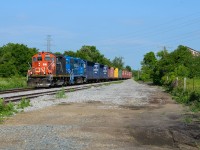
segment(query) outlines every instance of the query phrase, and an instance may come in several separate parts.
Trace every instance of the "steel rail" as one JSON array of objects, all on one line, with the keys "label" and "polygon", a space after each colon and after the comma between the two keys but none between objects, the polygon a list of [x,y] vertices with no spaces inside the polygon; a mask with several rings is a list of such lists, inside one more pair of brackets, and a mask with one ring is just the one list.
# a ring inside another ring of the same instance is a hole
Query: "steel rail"
[{"label": "steel rail", "polygon": [[[30,99],[35,98],[40,96],[49,95],[54,95],[58,93],[58,92],[62,90],[62,88],[57,89],[52,91],[47,91],[32,93],[23,94],[19,95],[11,96],[0,97],[4,99],[5,103],[11,102],[15,102],[19,101],[23,98]],[[73,86],[69,88],[69,87],[66,89],[65,90],[66,86],[64,89],[65,92],[72,92],[80,90],[88,89],[92,87],[96,87],[104,85],[108,83],[112,83],[117,81],[112,81],[114,82],[109,82],[95,83],[83,85],[78,86],[74,87]]]}]

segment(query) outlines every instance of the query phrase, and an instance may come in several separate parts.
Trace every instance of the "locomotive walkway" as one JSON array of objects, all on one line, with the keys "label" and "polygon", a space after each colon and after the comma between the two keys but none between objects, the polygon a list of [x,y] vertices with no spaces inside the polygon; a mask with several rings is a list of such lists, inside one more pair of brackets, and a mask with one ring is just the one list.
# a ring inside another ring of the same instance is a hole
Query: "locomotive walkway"
[{"label": "locomotive walkway", "polygon": [[[0,125],[0,149],[48,149],[57,150],[61,149],[108,150],[112,149],[115,150],[130,150],[137,149],[142,150],[151,149],[156,150],[187,149],[198,150],[200,142],[200,130],[199,115],[189,113],[187,108],[177,104],[171,99],[171,97],[160,88],[139,84],[131,80],[127,80],[119,84],[112,84],[107,86],[95,87],[89,89],[68,93],[66,98],[58,100],[51,96],[37,98],[32,100],[32,107],[26,109],[24,113],[18,114],[8,119],[4,124]],[[192,121],[187,123],[189,117]]]}]

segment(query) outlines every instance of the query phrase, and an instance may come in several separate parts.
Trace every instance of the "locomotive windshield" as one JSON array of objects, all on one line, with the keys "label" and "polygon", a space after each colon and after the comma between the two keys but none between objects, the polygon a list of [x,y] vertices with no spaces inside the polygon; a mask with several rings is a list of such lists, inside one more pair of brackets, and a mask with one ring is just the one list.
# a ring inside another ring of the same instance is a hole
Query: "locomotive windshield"
[{"label": "locomotive windshield", "polygon": [[37,60],[40,61],[42,61],[42,56],[40,55],[39,54]]},{"label": "locomotive windshield", "polygon": [[50,61],[51,60],[50,55],[45,55],[45,61]]}]

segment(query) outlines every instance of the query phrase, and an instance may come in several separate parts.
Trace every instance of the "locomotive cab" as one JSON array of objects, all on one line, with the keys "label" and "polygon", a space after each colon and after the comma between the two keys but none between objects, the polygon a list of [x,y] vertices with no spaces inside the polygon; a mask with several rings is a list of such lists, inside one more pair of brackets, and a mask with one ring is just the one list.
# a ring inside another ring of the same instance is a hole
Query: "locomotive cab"
[{"label": "locomotive cab", "polygon": [[30,70],[29,71],[29,75],[33,76],[36,75],[42,75],[55,74],[55,68],[56,58],[53,54],[44,52],[42,52],[37,54],[32,57],[32,66]]},{"label": "locomotive cab", "polygon": [[83,60],[82,59],[69,56],[66,56],[66,71],[69,75],[70,73],[70,83],[72,84],[77,83],[81,83],[86,82],[86,62]]},{"label": "locomotive cab", "polygon": [[39,52],[39,53],[34,55],[32,58],[32,63],[31,67],[28,71],[27,76],[28,76],[28,80],[27,82],[28,86],[37,87],[47,87],[51,86],[51,82],[53,78],[53,74],[54,76],[56,73],[56,57],[52,53],[46,52]]}]

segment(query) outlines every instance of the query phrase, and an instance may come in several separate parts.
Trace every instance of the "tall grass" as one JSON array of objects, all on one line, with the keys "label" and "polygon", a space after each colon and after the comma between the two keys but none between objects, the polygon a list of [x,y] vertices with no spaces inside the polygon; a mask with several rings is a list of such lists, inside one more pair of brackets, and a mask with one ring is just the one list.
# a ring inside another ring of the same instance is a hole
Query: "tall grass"
[{"label": "tall grass", "polygon": [[184,83],[182,79],[180,79],[178,83],[178,87],[171,89],[171,91],[170,91],[173,97],[177,102],[182,103],[186,105],[190,106],[191,111],[196,112],[200,111],[200,79],[187,79],[186,85],[186,89],[184,89],[184,87],[183,83]]},{"label": "tall grass", "polygon": [[8,89],[19,88],[27,87],[26,78],[24,77],[12,77],[10,78],[0,78],[0,90],[4,90]]},{"label": "tall grass", "polygon": [[2,122],[5,117],[10,116],[17,112],[17,111],[14,106],[14,104],[10,102],[7,104],[5,103],[3,99],[0,98],[0,124]]},{"label": "tall grass", "polygon": [[200,79],[196,78],[192,79],[187,79],[187,80],[186,86],[187,84],[186,88],[189,90],[198,91],[200,91]]},{"label": "tall grass", "polygon": [[0,123],[2,123],[5,118],[10,116],[16,113],[20,110],[20,111],[24,109],[26,107],[30,106],[30,100],[25,98],[22,98],[20,102],[17,104],[11,103],[13,102],[5,103],[4,99],[0,98]]}]

